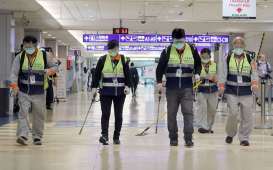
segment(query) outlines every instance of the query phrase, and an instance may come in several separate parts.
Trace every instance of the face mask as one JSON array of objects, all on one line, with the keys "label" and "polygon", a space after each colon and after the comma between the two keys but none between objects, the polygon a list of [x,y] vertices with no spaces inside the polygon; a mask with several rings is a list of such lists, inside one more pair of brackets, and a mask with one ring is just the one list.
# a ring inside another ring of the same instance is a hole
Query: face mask
[{"label": "face mask", "polygon": [[177,49],[179,50],[183,48],[185,44],[186,43],[182,43],[180,42],[178,43],[174,43],[173,46]]},{"label": "face mask", "polygon": [[244,50],[243,48],[234,48],[233,51],[236,55],[241,56],[239,55],[243,54]]},{"label": "face mask", "polygon": [[26,53],[30,55],[31,55],[35,52],[35,48],[31,48],[33,47],[29,48],[25,48]]},{"label": "face mask", "polygon": [[205,64],[206,64],[210,62],[210,59],[209,58],[203,59],[202,57],[201,62]]},{"label": "face mask", "polygon": [[114,57],[118,55],[118,51],[114,50],[110,50],[109,53],[110,56]]}]

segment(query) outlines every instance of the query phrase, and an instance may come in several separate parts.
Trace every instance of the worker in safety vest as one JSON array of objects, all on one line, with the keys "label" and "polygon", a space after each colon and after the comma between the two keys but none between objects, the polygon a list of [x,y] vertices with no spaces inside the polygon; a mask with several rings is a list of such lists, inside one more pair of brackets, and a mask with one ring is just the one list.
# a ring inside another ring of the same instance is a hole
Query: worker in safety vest
[{"label": "worker in safety vest", "polygon": [[184,134],[185,146],[192,147],[194,144],[192,140],[192,135],[194,131],[193,126],[193,79],[198,82],[200,79],[200,75],[202,67],[200,57],[196,48],[192,45],[186,43],[185,38],[185,33],[184,29],[177,28],[172,31],[172,37],[173,41],[171,45],[162,51],[156,71],[157,84],[157,88],[161,95],[161,93],[163,88],[162,83],[162,78],[164,74],[166,77],[166,91],[167,103],[168,123],[168,127],[170,142],[171,146],[178,146],[178,138],[177,115],[178,109],[181,104],[181,110],[183,114],[184,120]]},{"label": "worker in safety vest", "polygon": [[130,80],[130,76],[129,67],[126,61],[126,59],[123,55],[119,54],[119,43],[115,40],[109,41],[107,46],[108,48],[108,54],[101,57],[98,61],[96,68],[95,74],[93,78],[92,83],[91,96],[96,96],[97,88],[100,87],[100,98],[102,114],[101,119],[101,135],[99,142],[104,145],[108,145],[109,138],[108,135],[109,121],[111,110],[112,101],[114,103],[115,123],[115,129],[113,137],[113,143],[117,145],[121,143],[119,139],[122,126],[123,114],[123,108],[125,100],[126,95],[128,95],[130,91],[129,87],[131,83]]},{"label": "worker in safety vest", "polygon": [[[20,109],[18,117],[17,138],[17,143],[24,145],[28,145],[28,134],[31,129],[33,139],[33,144],[38,145],[42,145],[42,140],[44,128],[44,124],[46,113],[46,97],[45,93],[48,86],[47,77],[55,74],[57,70],[57,64],[48,59],[46,52],[41,50],[37,48],[37,39],[32,36],[26,36],[23,40],[23,44],[24,50],[16,56],[12,66],[11,76],[10,81],[11,81],[10,86],[13,90],[16,95],[18,94],[19,102]],[[32,115],[32,129],[30,126],[28,116],[31,109]]]},{"label": "worker in safety vest", "polygon": [[[249,52],[245,50],[246,45],[244,39],[240,37],[236,37],[232,42],[233,48],[232,52],[228,54],[227,58],[226,58],[222,64],[223,68],[219,69],[219,89],[222,94],[225,91],[228,106],[229,110],[229,114],[228,119],[226,125],[226,131],[227,135],[226,139],[226,143],[231,144],[233,141],[233,137],[237,134],[238,128],[238,123],[240,123],[238,135],[240,141],[240,145],[245,146],[249,146],[249,137],[251,132],[253,128],[253,100],[252,93],[257,93],[258,85],[258,77],[257,73],[256,62],[252,58]],[[238,122],[238,116],[240,117]]]},{"label": "worker in safety vest", "polygon": [[198,89],[197,98],[197,114],[195,118],[197,125],[199,134],[200,133],[213,133],[212,127],[213,127],[216,112],[217,98],[218,94],[217,93],[218,89],[217,84],[217,67],[215,62],[211,61],[211,53],[210,49],[206,48],[205,48],[201,50],[201,56],[202,68],[201,75],[200,75],[202,83],[200,85]]}]

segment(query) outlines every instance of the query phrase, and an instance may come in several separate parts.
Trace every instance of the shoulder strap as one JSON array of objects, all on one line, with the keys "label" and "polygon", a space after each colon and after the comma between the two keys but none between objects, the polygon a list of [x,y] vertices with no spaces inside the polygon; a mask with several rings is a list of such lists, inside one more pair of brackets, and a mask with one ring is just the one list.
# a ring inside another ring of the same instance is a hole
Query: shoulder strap
[{"label": "shoulder strap", "polygon": [[48,68],[47,57],[46,51],[43,51],[42,49],[44,63],[45,65],[45,69]]},{"label": "shoulder strap", "polygon": [[124,67],[126,63],[125,60],[125,56],[123,55],[121,55],[121,59],[123,67]]},{"label": "shoulder strap", "polygon": [[106,59],[107,55],[102,56],[101,59],[104,66]]},{"label": "shoulder strap", "polygon": [[21,52],[20,63],[20,69],[19,74],[22,73],[22,67],[24,62],[25,56],[25,51],[23,51]]}]

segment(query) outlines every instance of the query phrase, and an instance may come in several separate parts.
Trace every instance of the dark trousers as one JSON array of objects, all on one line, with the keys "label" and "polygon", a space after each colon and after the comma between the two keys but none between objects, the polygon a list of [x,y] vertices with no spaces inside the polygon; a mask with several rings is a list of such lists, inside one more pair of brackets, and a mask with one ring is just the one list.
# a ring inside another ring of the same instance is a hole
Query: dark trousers
[{"label": "dark trousers", "polygon": [[137,94],[136,93],[137,88],[138,84],[139,83],[133,83],[131,89],[133,95]]},{"label": "dark trousers", "polygon": [[168,122],[169,139],[173,140],[177,140],[178,138],[177,114],[179,106],[181,106],[181,111],[183,115],[184,119],[184,136],[185,140],[190,140],[192,139],[193,129],[193,92],[191,88],[187,88],[185,89],[175,89],[173,90],[167,89],[166,93],[167,101]]},{"label": "dark trousers", "polygon": [[102,131],[101,134],[106,137],[108,137],[109,121],[111,112],[111,108],[112,102],[114,103],[114,107],[115,123],[115,129],[113,138],[115,139],[119,139],[121,129],[122,125],[123,117],[123,108],[126,96],[125,95],[117,96],[107,96],[104,95],[100,96],[102,114],[101,119],[101,127]]},{"label": "dark trousers", "polygon": [[46,91],[46,105],[49,106],[54,102],[54,93],[52,80],[49,80],[48,83],[48,89]]}]

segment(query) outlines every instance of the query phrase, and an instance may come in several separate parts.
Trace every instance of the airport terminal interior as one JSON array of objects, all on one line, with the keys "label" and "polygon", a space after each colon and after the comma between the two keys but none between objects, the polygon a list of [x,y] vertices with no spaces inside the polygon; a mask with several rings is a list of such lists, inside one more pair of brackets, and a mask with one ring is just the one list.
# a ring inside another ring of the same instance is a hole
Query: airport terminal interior
[{"label": "airport terminal interior", "polygon": [[[273,170],[273,137],[272,84],[271,75],[273,63],[273,0],[0,0],[0,170]],[[176,103],[180,103],[177,114],[178,138],[169,138],[169,131],[174,123],[170,121]],[[216,109],[213,126],[208,129],[201,127],[199,120],[204,111],[205,125],[209,118],[208,107]],[[200,97],[202,87],[210,87],[208,102],[214,103],[205,106]],[[101,132],[105,122],[105,110],[111,108],[108,136]],[[121,112],[123,116],[120,138],[116,127],[120,119],[114,112]],[[233,142],[228,141],[231,129],[237,129],[237,122],[239,131],[232,136]],[[234,64],[237,78],[235,83],[228,84],[233,81],[232,64]],[[188,138],[189,133],[186,128],[191,124],[195,132]],[[215,80],[204,78],[201,74],[214,74]],[[215,73],[206,67],[211,63],[216,64]],[[194,70],[189,73],[183,72],[194,63]],[[227,89],[237,87],[237,96]],[[176,64],[181,66],[174,73],[170,72]],[[190,121],[186,112],[192,112],[194,118]],[[111,107],[106,101],[110,98],[115,100]],[[207,66],[204,60],[205,54],[210,57]],[[184,97],[178,101],[173,99],[180,94]],[[45,120],[39,119],[41,110]],[[211,86],[216,87],[216,91],[211,92]],[[179,88],[171,89],[176,86],[179,78]],[[163,64],[168,56],[170,61]],[[157,75],[164,72],[163,78]],[[182,56],[175,61],[175,56]],[[239,57],[246,57],[241,62]],[[28,136],[21,135],[28,131]],[[239,43],[244,47],[236,47]],[[101,62],[104,55],[105,62]],[[124,106],[122,100],[125,95]],[[35,60],[30,60],[33,55]],[[260,66],[265,62],[265,67]],[[266,73],[259,69],[265,69]]]}]

